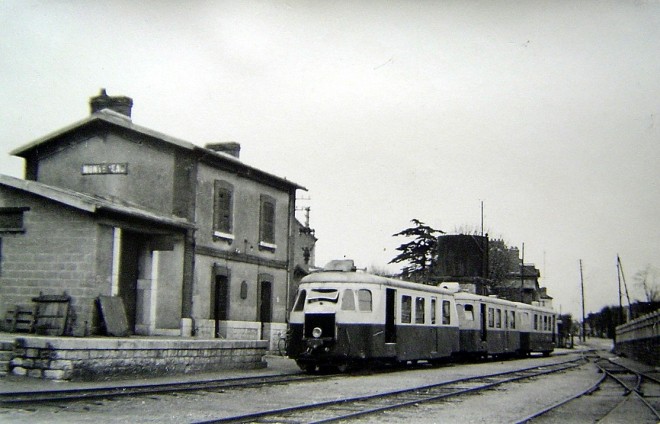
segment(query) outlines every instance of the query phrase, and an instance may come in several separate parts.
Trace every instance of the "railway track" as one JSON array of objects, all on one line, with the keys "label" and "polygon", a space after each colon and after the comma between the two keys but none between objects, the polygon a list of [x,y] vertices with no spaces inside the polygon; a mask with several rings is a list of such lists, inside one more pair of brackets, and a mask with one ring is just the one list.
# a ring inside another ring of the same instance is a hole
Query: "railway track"
[{"label": "railway track", "polygon": [[312,404],[302,405],[199,422],[204,424],[213,423],[258,423],[265,422],[310,423],[321,423],[345,420],[389,410],[415,405],[425,402],[431,402],[461,395],[483,391],[504,384],[537,377],[570,369],[578,366],[585,361],[582,357],[553,364],[531,367],[512,371],[458,379],[441,383],[401,390],[386,392],[375,395],[347,398]]},{"label": "railway track", "polygon": [[279,384],[315,380],[327,376],[309,375],[298,373],[277,374],[254,377],[243,377],[227,379],[136,385],[123,385],[77,389],[63,389],[53,390],[12,392],[0,393],[0,406],[18,406],[28,404],[34,405],[40,403],[63,402],[70,402],[103,398],[104,399],[119,397],[160,394],[167,394],[175,392],[215,391],[233,388],[243,388],[266,385]]},{"label": "railway track", "polygon": [[660,422],[660,382],[658,378],[598,356],[590,355],[601,376],[592,386],[557,403],[547,407],[520,420],[517,424],[528,423],[555,422],[563,416],[568,415],[575,417],[577,411],[581,411],[584,415],[579,418],[593,422],[646,422],[653,423]]}]

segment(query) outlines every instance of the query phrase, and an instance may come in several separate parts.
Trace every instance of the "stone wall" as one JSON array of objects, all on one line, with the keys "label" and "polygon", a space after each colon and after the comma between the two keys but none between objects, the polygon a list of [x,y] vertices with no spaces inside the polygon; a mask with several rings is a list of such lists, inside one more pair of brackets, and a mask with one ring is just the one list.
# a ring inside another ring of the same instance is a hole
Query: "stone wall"
[{"label": "stone wall", "polygon": [[9,365],[10,372],[15,375],[52,380],[99,380],[139,376],[152,376],[211,371],[226,369],[252,369],[263,368],[267,366],[263,360],[267,347],[267,341],[246,341],[175,339],[151,339],[57,338],[25,337],[15,339],[13,357]]},{"label": "stone wall", "polygon": [[649,314],[645,315],[616,328],[616,341],[614,349],[616,353],[647,364],[656,366],[660,366],[660,310]]}]

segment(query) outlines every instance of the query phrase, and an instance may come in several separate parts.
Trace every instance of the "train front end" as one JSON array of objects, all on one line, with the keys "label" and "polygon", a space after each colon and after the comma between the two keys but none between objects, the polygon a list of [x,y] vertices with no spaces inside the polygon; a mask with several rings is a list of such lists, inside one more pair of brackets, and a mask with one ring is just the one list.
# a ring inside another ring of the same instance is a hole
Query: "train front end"
[{"label": "train front end", "polygon": [[295,360],[300,368],[308,372],[312,372],[317,369],[328,369],[344,371],[358,360],[364,358],[365,352],[369,350],[365,345],[374,341],[364,332],[373,333],[373,325],[368,322],[372,319],[372,291],[365,288],[364,284],[356,281],[359,275],[355,271],[352,261],[338,261],[330,266],[326,266],[323,272],[313,273],[302,279],[289,319],[289,326],[287,348],[287,356]]}]

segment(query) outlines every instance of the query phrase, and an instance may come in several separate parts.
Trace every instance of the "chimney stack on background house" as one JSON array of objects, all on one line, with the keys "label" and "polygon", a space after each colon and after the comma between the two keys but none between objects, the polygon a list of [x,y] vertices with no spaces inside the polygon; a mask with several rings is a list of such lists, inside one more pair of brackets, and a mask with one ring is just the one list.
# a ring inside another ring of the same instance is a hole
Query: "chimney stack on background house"
[{"label": "chimney stack on background house", "polygon": [[108,96],[105,89],[101,89],[100,93],[98,96],[90,98],[90,103],[91,113],[95,113],[105,109],[109,109],[126,116],[130,118],[133,104],[133,100],[129,97],[123,96]]},{"label": "chimney stack on background house", "polygon": [[219,143],[214,143],[206,144],[205,148],[211,150],[228,154],[237,158],[241,157],[240,156],[240,151],[241,147],[239,143],[235,142],[223,142]]}]

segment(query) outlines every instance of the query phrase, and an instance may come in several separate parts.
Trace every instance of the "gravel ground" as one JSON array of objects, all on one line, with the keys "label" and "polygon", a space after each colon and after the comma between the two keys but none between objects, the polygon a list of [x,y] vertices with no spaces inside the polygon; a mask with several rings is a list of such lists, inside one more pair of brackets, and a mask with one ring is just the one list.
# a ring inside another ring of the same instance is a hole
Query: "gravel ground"
[{"label": "gravel ground", "polygon": [[[7,423],[176,423],[201,421],[314,401],[318,402],[346,397],[373,394],[386,390],[400,389],[470,376],[539,365],[552,361],[562,361],[569,357],[563,356],[549,359],[538,357],[528,359],[469,364],[454,364],[436,368],[411,370],[399,373],[361,376],[339,376],[316,382],[209,393],[149,396],[138,399],[122,399],[66,404],[59,407],[47,407],[15,409],[11,408],[0,409],[0,422]],[[482,394],[465,396],[452,400],[380,414],[360,422],[397,423],[405,421],[420,423],[501,423],[512,422],[567,397],[567,395],[590,387],[600,377],[591,364],[576,369],[533,380],[511,384]],[[279,369],[283,372],[297,369],[291,360],[271,356],[268,373]],[[580,422],[576,416],[564,415],[560,422]]]}]

